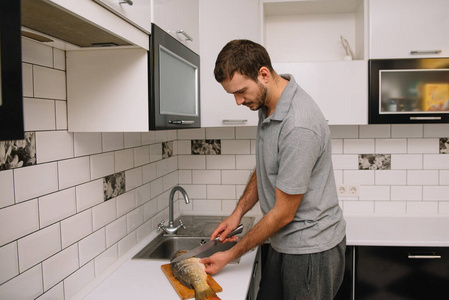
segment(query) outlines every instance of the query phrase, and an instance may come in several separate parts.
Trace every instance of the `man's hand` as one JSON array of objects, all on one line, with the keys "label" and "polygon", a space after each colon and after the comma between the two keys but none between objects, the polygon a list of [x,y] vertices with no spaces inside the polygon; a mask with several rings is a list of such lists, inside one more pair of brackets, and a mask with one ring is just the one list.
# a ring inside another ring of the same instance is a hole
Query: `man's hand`
[{"label": "man's hand", "polygon": [[234,259],[231,254],[229,250],[222,252],[218,252],[209,257],[205,258],[203,258],[198,262],[205,264],[206,267],[205,272],[209,274],[215,274],[218,272],[225,266]]},{"label": "man's hand", "polygon": [[228,242],[232,242],[237,241],[238,237],[234,236],[229,238],[226,238],[229,233],[235,229],[236,229],[239,224],[241,219],[237,216],[231,215],[219,224],[211,236],[211,240],[219,236],[219,240],[221,243]]}]

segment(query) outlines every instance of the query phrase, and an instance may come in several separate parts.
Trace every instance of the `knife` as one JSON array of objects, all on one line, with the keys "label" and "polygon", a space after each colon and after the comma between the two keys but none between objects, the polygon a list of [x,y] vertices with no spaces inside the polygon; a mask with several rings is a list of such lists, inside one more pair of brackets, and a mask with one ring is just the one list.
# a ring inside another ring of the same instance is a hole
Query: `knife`
[{"label": "knife", "polygon": [[[191,257],[210,249],[219,243],[219,237],[217,237],[212,240],[209,241],[204,244],[189,251],[171,260],[170,263],[174,263]],[[237,228],[228,234],[227,238],[232,237],[232,236],[243,232],[243,224],[240,224]]]}]

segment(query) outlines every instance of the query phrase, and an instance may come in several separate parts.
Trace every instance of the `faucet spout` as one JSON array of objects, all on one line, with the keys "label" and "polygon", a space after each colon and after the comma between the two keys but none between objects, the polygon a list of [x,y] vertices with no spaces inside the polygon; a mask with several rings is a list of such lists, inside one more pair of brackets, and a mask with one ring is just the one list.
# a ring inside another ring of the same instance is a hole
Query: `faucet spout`
[{"label": "faucet spout", "polygon": [[158,226],[158,230],[162,229],[168,234],[175,234],[178,230],[178,229],[182,227],[182,228],[186,229],[185,225],[183,224],[181,220],[179,220],[179,224],[178,226],[174,226],[173,218],[174,212],[173,206],[174,204],[174,196],[177,191],[179,191],[182,195],[186,204],[190,203],[190,201],[187,192],[180,186],[175,186],[171,191],[169,197],[169,222],[168,226],[165,226],[163,220]]}]

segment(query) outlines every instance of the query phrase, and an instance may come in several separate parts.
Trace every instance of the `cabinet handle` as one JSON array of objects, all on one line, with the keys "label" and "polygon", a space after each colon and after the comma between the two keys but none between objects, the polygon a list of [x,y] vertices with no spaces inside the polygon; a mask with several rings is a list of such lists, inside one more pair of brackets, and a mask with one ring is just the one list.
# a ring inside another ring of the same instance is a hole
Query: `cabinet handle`
[{"label": "cabinet handle", "polygon": [[186,125],[194,124],[196,122],[193,120],[172,120],[168,122],[170,123],[169,124]]},{"label": "cabinet handle", "polygon": [[124,1],[120,1],[119,4],[121,4],[125,3],[131,6],[133,5],[133,1],[129,0],[122,0]]},{"label": "cabinet handle", "polygon": [[186,41],[193,41],[193,38],[183,30],[182,29],[180,30],[176,30],[177,35],[178,34],[181,34],[185,36],[186,37]]},{"label": "cabinet handle", "polygon": [[248,120],[244,119],[226,119],[222,120],[222,123],[225,124],[242,124],[247,123]]},{"label": "cabinet handle", "polygon": [[440,259],[442,258],[441,255],[435,254],[437,253],[423,254],[417,254],[409,253],[408,256],[409,259]]},{"label": "cabinet handle", "polygon": [[252,278],[255,278],[257,273],[258,261],[256,261],[254,265],[253,270]]},{"label": "cabinet handle", "polygon": [[443,51],[439,50],[414,50],[410,51],[410,54],[413,55],[430,54],[439,54]]}]

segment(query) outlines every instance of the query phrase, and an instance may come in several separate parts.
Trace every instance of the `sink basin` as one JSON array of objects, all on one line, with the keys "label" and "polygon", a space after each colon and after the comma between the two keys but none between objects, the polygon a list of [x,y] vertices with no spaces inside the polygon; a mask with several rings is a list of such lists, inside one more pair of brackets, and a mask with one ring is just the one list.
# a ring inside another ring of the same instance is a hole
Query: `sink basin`
[{"label": "sink basin", "polygon": [[[182,229],[177,232],[177,234],[161,234],[154,239],[139,252],[132,259],[168,260],[172,259],[177,250],[190,250],[208,241],[213,231],[225,217],[215,216],[182,216],[175,222],[177,225],[180,218],[186,226],[186,230]],[[239,241],[235,242],[228,242],[223,244],[219,243],[212,248],[195,256],[200,258],[210,256],[215,253],[221,251],[225,251],[229,249]],[[237,236],[242,237],[252,226],[254,221],[254,217],[244,217],[241,221],[244,226],[243,233]],[[239,258],[230,263],[237,263],[241,260]]]},{"label": "sink basin", "polygon": [[[157,259],[168,260],[172,259],[175,253],[179,250],[190,250],[205,243],[205,242],[209,241],[209,238],[194,237],[190,237],[166,236],[161,235],[151,242],[145,247],[137,254],[132,259]],[[210,256],[215,253],[220,251],[224,251],[229,249],[237,243],[235,242],[229,242],[223,244],[219,243],[212,248],[195,256],[201,258]],[[233,262],[238,263],[239,259]]]}]

